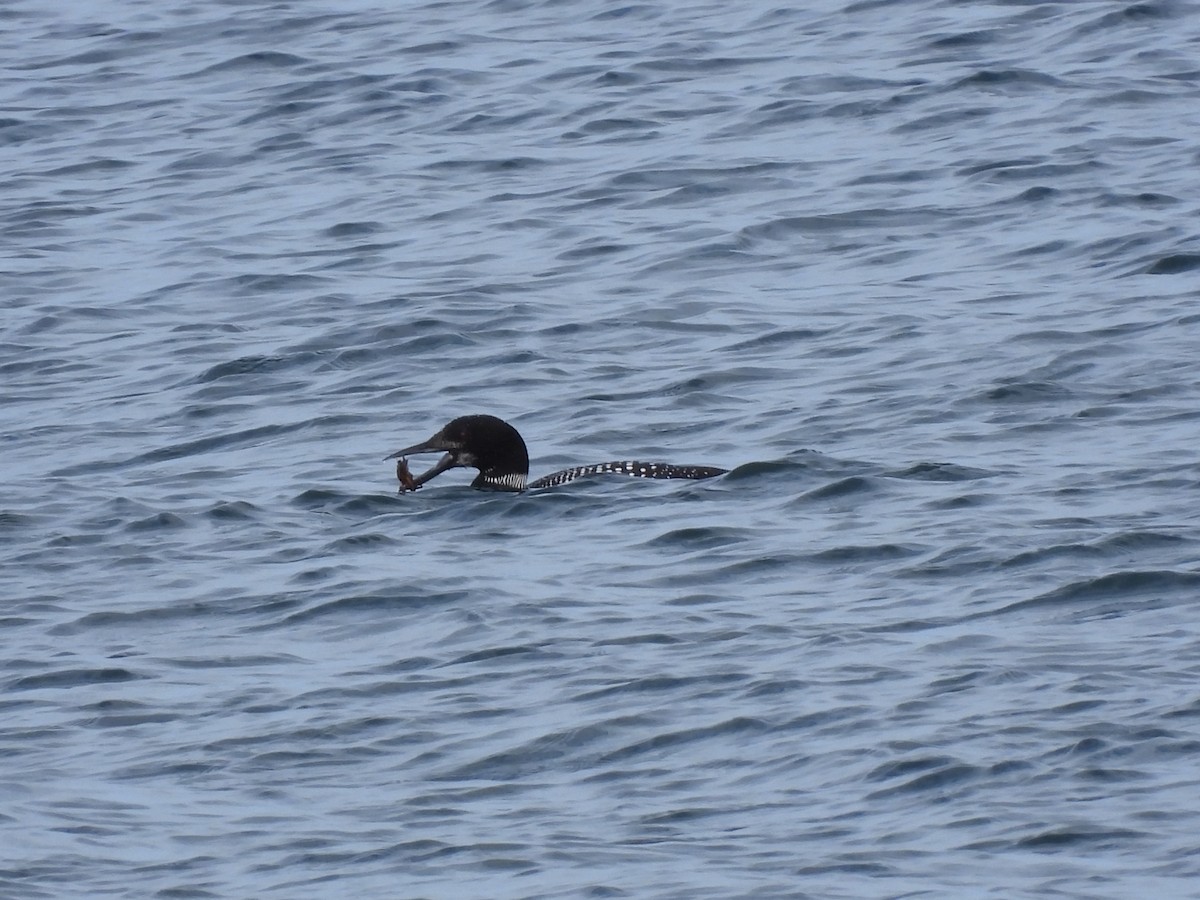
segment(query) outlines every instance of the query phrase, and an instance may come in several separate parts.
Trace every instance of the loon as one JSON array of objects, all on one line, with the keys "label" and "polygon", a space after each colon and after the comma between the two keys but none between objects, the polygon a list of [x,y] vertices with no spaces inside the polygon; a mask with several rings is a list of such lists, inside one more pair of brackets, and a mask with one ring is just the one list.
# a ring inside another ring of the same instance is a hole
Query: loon
[{"label": "loon", "polygon": [[[728,470],[709,466],[677,465],[656,462],[618,461],[568,468],[527,483],[529,463],[526,445],[520,433],[510,424],[495,416],[480,414],[455,418],[427,440],[390,454],[385,459],[398,459],[397,474],[401,483],[400,491],[414,490],[450,468],[459,467],[477,468],[479,473],[470,486],[474,488],[517,492],[560,485],[588,475],[613,473],[645,478],[703,479],[725,474]],[[445,451],[445,455],[430,469],[421,475],[414,477],[408,473],[406,457],[411,454]]]}]

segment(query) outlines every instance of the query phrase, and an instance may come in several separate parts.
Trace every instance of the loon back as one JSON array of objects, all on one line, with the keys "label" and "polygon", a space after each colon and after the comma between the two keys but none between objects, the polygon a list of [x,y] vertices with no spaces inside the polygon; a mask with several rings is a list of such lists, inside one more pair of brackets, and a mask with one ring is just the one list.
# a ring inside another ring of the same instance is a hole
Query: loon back
[{"label": "loon back", "polygon": [[556,486],[567,483],[581,477],[598,474],[620,474],[633,477],[663,479],[702,479],[724,474],[729,470],[709,466],[679,465],[658,462],[616,461],[564,469],[538,479],[528,485],[530,489]]},{"label": "loon back", "polygon": [[[634,477],[662,479],[667,478],[702,479],[724,474],[728,470],[709,466],[679,465],[657,462],[619,461],[567,468],[528,483],[528,455],[525,443],[519,432],[507,422],[491,415],[469,415],[454,419],[427,440],[391,454],[384,459],[398,459],[397,474],[401,484],[400,492],[415,490],[447,469],[458,467],[476,468],[480,472],[471,485],[476,488],[513,491],[557,486],[585,476],[601,474],[620,474]],[[408,472],[406,456],[439,451],[446,453],[433,467],[415,478]]]}]

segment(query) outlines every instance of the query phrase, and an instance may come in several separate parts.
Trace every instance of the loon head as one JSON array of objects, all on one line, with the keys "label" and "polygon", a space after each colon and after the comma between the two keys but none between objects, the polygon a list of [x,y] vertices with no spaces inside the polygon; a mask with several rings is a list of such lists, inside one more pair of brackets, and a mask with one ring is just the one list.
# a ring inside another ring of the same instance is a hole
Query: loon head
[{"label": "loon head", "polygon": [[427,440],[390,454],[385,460],[423,453],[444,451],[445,455],[430,469],[413,480],[413,488],[418,487],[450,468],[466,467],[479,469],[479,474],[472,483],[472,487],[497,490],[522,491],[526,489],[529,465],[527,448],[519,432],[506,422],[492,415],[471,415],[455,418]]}]

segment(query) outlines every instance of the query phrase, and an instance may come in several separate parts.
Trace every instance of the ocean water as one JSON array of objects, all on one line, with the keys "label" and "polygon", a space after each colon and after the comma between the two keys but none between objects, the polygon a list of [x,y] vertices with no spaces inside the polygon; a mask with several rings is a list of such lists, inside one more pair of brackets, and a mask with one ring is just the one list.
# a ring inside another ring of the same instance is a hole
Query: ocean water
[{"label": "ocean water", "polygon": [[[1200,897],[1200,9],[1186,2],[639,3],[616,0],[415,2],[9,3],[0,10],[0,408],[4,472],[0,508],[0,893],[3,898]],[[529,443],[533,477],[570,465],[633,457],[726,467],[730,474],[701,482],[597,478],[521,495],[476,493],[463,469],[401,496],[385,454],[427,437],[453,416],[483,411],[511,420]]]}]

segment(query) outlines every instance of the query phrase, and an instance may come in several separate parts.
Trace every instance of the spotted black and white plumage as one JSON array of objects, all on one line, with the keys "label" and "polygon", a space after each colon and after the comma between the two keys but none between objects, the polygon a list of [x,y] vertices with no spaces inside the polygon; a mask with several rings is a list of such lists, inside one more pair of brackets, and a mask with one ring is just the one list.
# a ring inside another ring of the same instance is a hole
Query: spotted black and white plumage
[{"label": "spotted black and white plumage", "polygon": [[656,462],[618,461],[568,468],[528,483],[528,454],[523,438],[509,423],[491,415],[473,415],[456,418],[427,440],[389,455],[388,459],[429,452],[445,451],[445,455],[428,471],[414,478],[407,474],[407,465],[401,465],[401,491],[414,490],[449,468],[460,467],[476,468],[480,472],[471,485],[476,488],[517,492],[560,485],[588,475],[617,474],[645,478],[703,479],[723,474],[728,470],[709,466],[679,465]]},{"label": "spotted black and white plumage", "polygon": [[588,475],[607,474],[619,474],[633,477],[663,479],[702,479],[724,474],[727,470],[714,467],[689,465],[679,465],[655,462],[625,461],[618,461],[568,468],[538,479],[527,485],[531,489],[557,486]]}]

